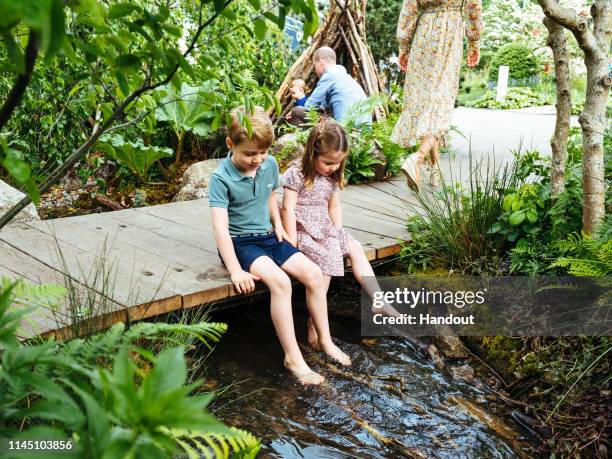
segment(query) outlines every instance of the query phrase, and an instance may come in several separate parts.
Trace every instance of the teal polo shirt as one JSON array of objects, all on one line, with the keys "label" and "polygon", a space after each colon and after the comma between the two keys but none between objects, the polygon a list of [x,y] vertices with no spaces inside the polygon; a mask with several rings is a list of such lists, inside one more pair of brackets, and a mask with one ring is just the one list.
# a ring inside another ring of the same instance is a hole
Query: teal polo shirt
[{"label": "teal polo shirt", "polygon": [[230,151],[225,159],[212,174],[209,186],[209,206],[227,208],[229,221],[229,232],[231,236],[256,233],[267,233],[272,227],[268,202],[271,192],[280,187],[278,165],[274,157],[270,155],[257,170],[254,177],[242,175],[236,168],[231,159],[232,152]]}]

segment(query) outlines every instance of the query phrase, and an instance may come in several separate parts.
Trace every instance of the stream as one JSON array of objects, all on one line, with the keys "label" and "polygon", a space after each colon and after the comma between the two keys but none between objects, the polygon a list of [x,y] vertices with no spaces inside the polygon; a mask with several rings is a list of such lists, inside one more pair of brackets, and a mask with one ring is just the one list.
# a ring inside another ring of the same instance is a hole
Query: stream
[{"label": "stream", "polygon": [[[351,356],[353,364],[349,369],[337,365],[303,345],[302,350],[309,365],[327,379],[321,386],[303,388],[296,383],[282,365],[283,356],[270,319],[266,297],[256,301],[247,300],[237,307],[214,313],[211,320],[227,322],[230,328],[207,359],[205,366],[205,389],[220,391],[210,408],[215,415],[230,425],[250,431],[262,441],[261,457],[288,458],[501,458],[528,457],[528,444],[515,429],[488,411],[484,387],[454,379],[436,368],[403,337],[365,338],[361,336],[358,315],[360,298],[356,284],[350,278],[333,283],[329,294],[330,322],[332,334],[342,349]],[[299,343],[306,343],[306,310],[303,291],[294,288],[294,317]]]}]

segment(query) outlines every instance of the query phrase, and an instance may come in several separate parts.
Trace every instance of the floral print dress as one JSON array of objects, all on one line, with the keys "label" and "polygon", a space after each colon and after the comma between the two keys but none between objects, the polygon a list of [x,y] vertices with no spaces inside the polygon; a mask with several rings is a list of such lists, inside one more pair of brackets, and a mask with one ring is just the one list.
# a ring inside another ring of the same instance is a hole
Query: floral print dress
[{"label": "floral print dress", "polygon": [[404,90],[403,111],[391,135],[391,140],[404,148],[415,144],[427,135],[439,135],[443,143],[450,127],[450,120],[458,90],[463,50],[463,12],[467,11],[467,24],[465,32],[468,40],[468,52],[478,48],[482,25],[482,7],[481,0],[404,0],[397,28],[397,36],[401,52],[409,52]]},{"label": "floral print dress", "polygon": [[351,236],[342,228],[336,228],[330,218],[328,205],[333,193],[339,189],[337,184],[333,183],[331,179],[317,174],[310,190],[305,185],[300,162],[293,162],[283,175],[283,186],[297,192],[298,196],[295,211],[298,248],[311,260],[317,264],[325,275],[332,276],[344,276],[344,263],[343,258],[348,252],[348,246]]}]

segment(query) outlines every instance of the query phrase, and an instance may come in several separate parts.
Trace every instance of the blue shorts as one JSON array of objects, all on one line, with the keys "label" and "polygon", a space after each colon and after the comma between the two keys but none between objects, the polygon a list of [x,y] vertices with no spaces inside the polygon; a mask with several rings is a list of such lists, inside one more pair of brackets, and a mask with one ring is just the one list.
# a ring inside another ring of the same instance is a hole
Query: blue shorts
[{"label": "blue shorts", "polygon": [[241,236],[233,236],[232,241],[237,258],[243,270],[249,272],[250,267],[255,260],[262,256],[267,256],[273,260],[276,265],[281,266],[293,255],[301,252],[287,241],[278,242],[276,235],[273,231],[271,234],[253,236],[249,235]]}]

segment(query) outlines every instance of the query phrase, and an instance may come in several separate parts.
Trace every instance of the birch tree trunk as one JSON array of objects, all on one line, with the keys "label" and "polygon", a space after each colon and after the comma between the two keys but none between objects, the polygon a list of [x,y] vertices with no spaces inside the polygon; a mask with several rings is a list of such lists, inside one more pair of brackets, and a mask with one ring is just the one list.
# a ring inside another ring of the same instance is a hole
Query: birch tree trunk
[{"label": "birch tree trunk", "polygon": [[605,215],[605,193],[603,140],[606,123],[606,104],[612,82],[612,76],[608,74],[610,41],[612,37],[612,0],[594,0],[591,7],[592,29],[586,17],[579,16],[574,10],[560,6],[557,0],[537,0],[546,16],[571,31],[584,53],[584,59],[587,70],[587,86],[585,108],[579,119],[583,136],[583,231],[588,234],[594,233]]},{"label": "birch tree trunk", "polygon": [[565,174],[567,154],[567,146],[569,134],[571,110],[571,100],[569,58],[565,29],[555,21],[546,16],[543,22],[549,33],[547,44],[551,47],[554,59],[556,83],[556,120],[554,136],[551,141],[552,156],[551,179],[552,188],[551,193],[554,197],[565,190]]}]

